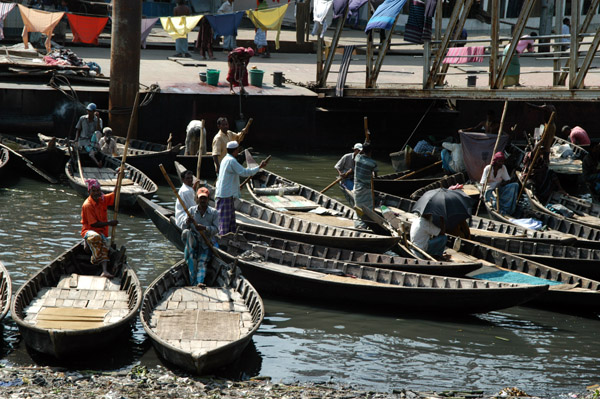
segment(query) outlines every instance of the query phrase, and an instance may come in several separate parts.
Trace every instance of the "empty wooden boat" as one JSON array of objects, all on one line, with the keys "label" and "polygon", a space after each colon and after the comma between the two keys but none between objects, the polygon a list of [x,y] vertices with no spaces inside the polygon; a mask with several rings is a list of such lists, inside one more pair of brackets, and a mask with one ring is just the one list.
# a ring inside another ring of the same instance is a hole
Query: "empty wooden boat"
[{"label": "empty wooden boat", "polygon": [[263,246],[237,243],[230,245],[222,243],[222,256],[230,262],[236,261],[243,273],[261,293],[270,293],[285,298],[326,305],[334,304],[372,311],[385,311],[397,314],[406,313],[481,313],[521,304],[547,291],[547,286],[534,286],[515,284],[495,283],[470,279],[424,275],[376,268],[331,260],[323,260]]},{"label": "empty wooden boat", "polygon": [[[128,146],[127,163],[138,169],[147,176],[154,181],[162,181],[163,177],[158,164],[162,163],[169,172],[173,173],[173,163],[181,149],[180,145],[173,147],[170,149],[165,145],[150,142],[131,138]],[[122,156],[126,139],[125,137],[113,136],[117,144],[117,153],[120,158]],[[211,168],[214,170],[214,166]]]},{"label": "empty wooden boat", "polygon": [[560,245],[530,242],[513,239],[509,239],[497,237],[487,237],[477,239],[480,243],[497,248],[515,255],[531,260],[571,273],[600,282],[600,250],[596,249],[582,248],[575,245]]},{"label": "empty wooden boat", "polygon": [[0,260],[0,321],[4,319],[10,309],[12,296],[12,282],[9,274],[4,264]]},{"label": "empty wooden boat", "polygon": [[[286,239],[333,247],[370,251],[383,252],[391,248],[399,242],[399,237],[382,236],[308,222],[269,210],[239,199],[236,203],[236,215],[237,223],[241,230]],[[137,201],[146,214],[163,234],[182,251],[183,249],[180,237],[180,230],[175,228],[174,211],[170,210],[143,197],[139,197]]]},{"label": "empty wooden boat", "polygon": [[208,268],[204,287],[191,286],[187,263],[181,261],[163,273],[149,285],[145,293],[140,316],[143,327],[151,339],[154,347],[163,360],[194,374],[204,374],[231,363],[239,357],[264,319],[264,308],[262,300],[256,290],[241,274],[234,263],[227,264],[213,256],[213,260]]},{"label": "empty wooden boat", "polygon": [[68,155],[60,148],[53,143],[55,142],[45,143],[5,134],[0,134],[0,142],[26,158],[37,168],[52,176],[57,177],[64,172],[64,166],[68,159]]},{"label": "empty wooden boat", "polygon": [[110,279],[98,276],[102,270],[100,265],[90,265],[90,253],[85,251],[82,241],[60,255],[34,275],[22,286],[17,290],[11,309],[11,314],[27,346],[39,352],[60,358],[70,356],[89,356],[90,352],[107,346],[127,331],[135,320],[142,300],[142,290],[137,276],[127,264],[124,247],[111,253],[111,267],[116,278]]},{"label": "empty wooden boat", "polygon": [[15,177],[15,175],[10,173],[9,169],[10,169],[9,165],[10,159],[10,152],[8,148],[0,146],[0,186],[4,186],[7,185],[9,179]]},{"label": "empty wooden boat", "polygon": [[364,252],[346,249],[342,249],[298,242],[247,232],[239,232],[235,237],[231,244],[236,246],[235,241],[249,242],[254,245],[260,245],[302,255],[318,258],[333,260],[385,269],[444,276],[461,277],[482,266],[480,262],[445,262],[408,258],[395,255]]},{"label": "empty wooden boat", "polygon": [[[94,178],[98,180],[101,185],[102,191],[105,194],[113,192],[117,183],[117,172],[121,164],[120,160],[110,157],[103,158],[103,167],[91,166],[82,165],[80,172],[79,168],[79,164],[72,160],[67,163],[65,167],[65,173],[67,176],[70,184],[77,192],[82,197],[87,198],[89,195],[85,180]],[[120,191],[120,207],[129,208],[136,206],[136,200],[138,196],[151,197],[157,192],[158,188],[156,184],[139,170],[126,163],[125,166],[125,172]]]},{"label": "empty wooden boat", "polygon": [[58,180],[48,174],[35,166],[32,161],[24,157],[24,156],[3,144],[0,144],[0,150],[2,158],[2,173],[5,178],[7,177],[13,180],[17,179],[21,174],[44,180],[53,184],[58,183]]},{"label": "empty wooden boat", "polygon": [[[534,299],[536,306],[542,306],[547,308],[570,312],[600,312],[600,283],[596,281],[532,261],[508,252],[473,241],[461,239],[456,239],[454,243],[454,250],[490,263],[496,266],[497,270],[492,273],[479,274],[480,278],[487,279],[496,278],[500,281],[505,281],[505,277],[514,282],[508,272],[514,271],[545,280],[540,284],[552,284],[547,292]],[[471,276],[479,277],[472,272]]]}]

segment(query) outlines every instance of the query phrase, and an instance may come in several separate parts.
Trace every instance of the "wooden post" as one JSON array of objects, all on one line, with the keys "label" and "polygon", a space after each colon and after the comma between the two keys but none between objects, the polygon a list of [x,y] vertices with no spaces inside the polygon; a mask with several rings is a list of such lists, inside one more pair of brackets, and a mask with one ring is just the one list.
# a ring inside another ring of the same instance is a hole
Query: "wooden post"
[{"label": "wooden post", "polygon": [[575,87],[578,69],[578,49],[579,45],[578,40],[580,12],[579,8],[580,0],[571,0],[571,34],[570,43],[569,66],[569,89],[574,89]]},{"label": "wooden post", "polygon": [[347,3],[343,16],[339,17],[335,31],[332,40],[329,53],[325,61],[323,69],[321,74],[321,78],[318,82],[320,87],[325,87],[328,75],[330,71],[338,44],[348,14],[349,8]]},{"label": "wooden post", "polygon": [[497,72],[497,68],[499,53],[499,0],[492,0],[491,21],[491,44],[489,66],[489,84],[490,88],[495,86]]}]

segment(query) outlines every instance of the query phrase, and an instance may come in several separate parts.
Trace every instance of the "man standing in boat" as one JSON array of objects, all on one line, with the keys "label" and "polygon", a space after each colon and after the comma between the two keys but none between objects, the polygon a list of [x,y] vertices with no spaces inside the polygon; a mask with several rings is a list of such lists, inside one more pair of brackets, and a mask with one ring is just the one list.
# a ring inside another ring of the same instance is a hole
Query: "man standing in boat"
[{"label": "man standing in boat", "polygon": [[185,245],[184,254],[184,258],[189,267],[191,285],[203,284],[205,278],[207,265],[210,263],[212,251],[209,246],[205,241],[202,234],[210,241],[213,246],[217,245],[214,239],[219,229],[218,212],[213,208],[208,206],[210,193],[207,187],[201,187],[196,191],[197,204],[188,209],[193,218],[187,218],[182,235],[182,240]]},{"label": "man standing in boat", "polygon": [[[196,205],[195,193],[193,185],[194,181],[194,174],[191,170],[186,170],[182,176],[182,181],[183,183],[178,192],[179,197],[181,198],[184,203],[186,208],[189,209]],[[176,225],[181,228],[183,228],[183,226],[186,221],[187,215],[180,201],[176,201],[175,206],[175,215]]]},{"label": "man standing in boat", "polygon": [[86,106],[87,115],[82,115],[76,125],[76,134],[75,141],[80,149],[83,149],[95,163],[98,167],[102,167],[102,163],[96,158],[98,140],[96,139],[102,129],[102,120],[100,117],[95,103],[91,103]]},{"label": "man standing in boat", "polygon": [[[371,158],[372,154],[372,150],[370,142],[364,142],[362,150],[355,158],[354,183],[354,188],[353,192],[355,204],[357,208],[364,207],[373,210],[374,205],[374,201],[372,189],[372,179],[377,177],[378,168],[376,162]],[[358,227],[365,227],[363,222],[358,220],[354,223]]]},{"label": "man standing in boat", "polygon": [[222,235],[236,231],[235,206],[234,202],[236,198],[240,198],[240,176],[247,177],[255,175],[259,170],[267,165],[268,160],[262,160],[259,166],[251,168],[244,168],[236,159],[239,153],[239,143],[236,141],[231,141],[226,144],[227,154],[223,159],[219,173],[219,177],[217,181],[215,194],[217,211],[219,216],[219,234]]},{"label": "man standing in boat", "polygon": [[220,117],[217,121],[217,127],[219,128],[219,132],[214,136],[212,143],[212,154],[215,166],[215,170],[218,176],[220,169],[220,164],[227,154],[228,152],[227,146],[229,142],[234,141],[241,143],[243,140],[247,132],[247,127],[244,128],[239,134],[229,130],[229,123],[227,117]]},{"label": "man standing in boat", "polygon": [[81,235],[85,241],[85,246],[91,250],[91,263],[95,265],[99,264],[103,267],[101,276],[109,278],[115,277],[108,271],[110,245],[108,241],[109,226],[116,226],[119,220],[107,220],[107,207],[113,205],[115,200],[115,193],[102,194],[100,183],[95,179],[89,179],[85,181],[88,187],[89,196],[82,205],[81,216],[81,222],[82,226]]},{"label": "man standing in boat", "polygon": [[353,190],[354,186],[354,179],[353,172],[355,168],[355,158],[363,148],[362,143],[356,143],[353,147],[353,152],[343,155],[341,159],[336,163],[334,167],[338,172],[339,176],[343,178],[342,182],[348,190]]}]

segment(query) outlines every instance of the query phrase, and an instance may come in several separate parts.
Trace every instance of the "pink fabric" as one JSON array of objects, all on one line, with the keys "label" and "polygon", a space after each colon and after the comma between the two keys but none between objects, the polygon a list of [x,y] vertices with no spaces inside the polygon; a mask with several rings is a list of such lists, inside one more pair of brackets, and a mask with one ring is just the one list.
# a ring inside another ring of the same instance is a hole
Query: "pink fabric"
[{"label": "pink fabric", "polygon": [[154,25],[158,21],[158,17],[154,18],[148,18],[142,19],[141,28],[141,44],[142,48],[146,49],[146,40],[150,33]]},{"label": "pink fabric", "polygon": [[444,58],[443,63],[448,64],[456,64],[475,63],[479,63],[484,61],[482,56],[486,49],[482,46],[474,46],[472,47],[452,47],[448,49],[447,56]]},{"label": "pink fabric", "polygon": [[492,160],[492,164],[495,164],[499,162],[500,161],[505,161],[505,157],[503,153],[504,152],[497,152],[493,155]]},{"label": "pink fabric", "polygon": [[3,22],[5,18],[11,10],[15,7],[16,3],[0,3],[0,39],[1,41],[4,37],[3,30]]},{"label": "pink fabric", "polygon": [[[531,46],[533,46],[534,42],[534,40],[530,39],[529,36],[525,36],[517,43],[516,50],[519,54],[520,54],[526,51],[530,45]],[[533,47],[528,51],[533,52]]]},{"label": "pink fabric", "polygon": [[108,17],[95,17],[71,14],[66,14],[73,34],[73,43],[78,42],[96,45],[98,45],[98,38],[108,21]]},{"label": "pink fabric", "polygon": [[[497,134],[492,134],[468,132],[460,132],[460,137],[463,153],[463,157],[466,169],[470,179],[476,181],[480,181],[483,170],[490,162],[495,143],[497,138]],[[508,134],[502,134],[498,146],[497,151],[503,151],[508,139]]]},{"label": "pink fabric", "polygon": [[454,190],[463,189],[463,184],[457,184],[453,185],[449,187],[448,186],[448,190]]},{"label": "pink fabric", "polygon": [[65,65],[70,65],[70,64],[67,60],[61,59],[56,59],[50,56],[44,56],[43,59],[46,65],[58,65],[60,66]]},{"label": "pink fabric", "polygon": [[589,145],[592,143],[591,142],[587,133],[584,129],[578,126],[574,126],[576,127],[572,128],[569,136],[571,143],[579,145]]}]

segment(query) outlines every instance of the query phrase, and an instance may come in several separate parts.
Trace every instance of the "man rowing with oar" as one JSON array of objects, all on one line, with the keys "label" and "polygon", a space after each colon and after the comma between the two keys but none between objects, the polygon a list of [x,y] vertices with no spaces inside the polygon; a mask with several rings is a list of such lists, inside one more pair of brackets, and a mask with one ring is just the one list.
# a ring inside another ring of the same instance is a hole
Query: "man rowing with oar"
[{"label": "man rowing with oar", "polygon": [[355,168],[355,158],[363,148],[363,145],[360,143],[356,143],[353,147],[353,152],[345,154],[335,165],[334,167],[338,172],[339,176],[343,178],[342,182],[348,190],[353,190],[354,186],[354,177],[353,172]]},{"label": "man rowing with oar", "polygon": [[184,257],[189,269],[190,281],[191,285],[198,285],[204,283],[207,266],[211,259],[212,251],[199,232],[203,231],[207,239],[211,242],[213,246],[218,246],[214,239],[219,229],[218,215],[215,209],[208,206],[210,193],[207,187],[202,187],[197,190],[196,195],[197,205],[190,207],[188,212],[193,218],[187,217],[182,236],[182,240],[185,244]]},{"label": "man rowing with oar", "polygon": [[234,202],[236,198],[240,198],[240,176],[247,177],[255,175],[259,170],[267,165],[269,159],[263,160],[257,167],[245,168],[236,160],[240,150],[238,141],[231,141],[226,144],[227,151],[227,155],[223,158],[219,172],[219,176],[217,181],[215,194],[217,211],[219,216],[219,234],[224,235],[230,232],[235,233],[236,229],[235,208]]},{"label": "man rowing with oar", "polygon": [[107,220],[107,207],[114,205],[115,199],[115,192],[107,194],[102,194],[100,183],[95,179],[89,179],[85,181],[88,187],[89,196],[82,205],[81,216],[81,220],[82,226],[81,235],[84,239],[85,246],[91,250],[91,263],[95,265],[100,264],[102,267],[102,277],[112,278],[114,277],[108,270],[110,245],[108,239],[109,231],[108,226],[116,226],[119,220]]}]

